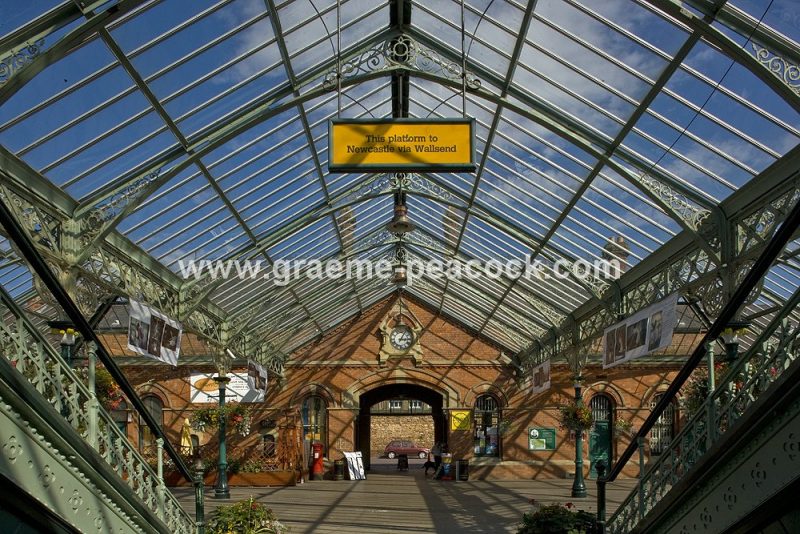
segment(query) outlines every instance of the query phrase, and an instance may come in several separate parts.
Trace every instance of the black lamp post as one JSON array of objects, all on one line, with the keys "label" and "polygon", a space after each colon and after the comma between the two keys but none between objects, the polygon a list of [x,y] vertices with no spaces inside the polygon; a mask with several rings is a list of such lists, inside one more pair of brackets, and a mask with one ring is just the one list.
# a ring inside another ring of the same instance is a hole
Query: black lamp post
[{"label": "black lamp post", "polygon": [[219,399],[219,449],[218,472],[217,480],[214,490],[214,497],[221,499],[230,499],[230,494],[227,477],[226,436],[227,419],[225,415],[225,393],[227,385],[230,380],[227,374],[232,363],[227,351],[224,347],[220,347],[214,354],[214,362],[219,374],[213,379],[218,383]]},{"label": "black lamp post", "polygon": [[222,374],[213,379],[217,381],[219,389],[219,450],[218,475],[214,493],[215,498],[226,499],[230,499],[230,494],[227,477],[226,440],[226,418],[224,414],[225,402],[225,391],[230,378]]},{"label": "black lamp post", "polygon": [[205,534],[204,503],[204,488],[203,484],[204,466],[199,450],[196,450],[193,464],[195,492],[195,518],[197,529],[197,534]]},{"label": "black lamp post", "polygon": [[[576,434],[575,443],[575,474],[573,482],[571,496],[574,498],[582,498],[587,496],[587,489],[584,481],[583,468],[582,437],[583,429],[575,429]],[[576,406],[582,406],[582,377],[579,375],[575,377],[574,385]]]}]

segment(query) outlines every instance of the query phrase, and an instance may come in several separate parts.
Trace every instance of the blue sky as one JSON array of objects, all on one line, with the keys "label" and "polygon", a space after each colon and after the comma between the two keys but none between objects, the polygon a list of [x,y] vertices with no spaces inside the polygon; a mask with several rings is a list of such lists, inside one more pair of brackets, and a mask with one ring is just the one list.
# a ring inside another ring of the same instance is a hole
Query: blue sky
[{"label": "blue sky", "polygon": [[[591,171],[598,165],[596,178],[549,239],[545,249],[552,257],[597,258],[610,237],[623,234],[637,263],[682,230],[678,224],[621,174],[647,171],[677,181],[700,202],[719,203],[797,144],[799,116],[754,75],[702,41],[696,45],[623,140],[613,159],[615,167],[597,164],[597,158],[529,117],[470,94],[466,113],[477,120],[476,158],[487,163],[481,176],[437,174],[432,178],[469,201],[476,185],[473,213],[468,216],[460,251],[472,257],[519,256],[545,237]],[[519,62],[511,70],[510,58],[524,9],[516,2],[467,1],[468,62],[487,73],[481,88],[523,109],[559,114],[588,136],[589,149],[603,152],[591,139],[611,143],[688,35],[686,31],[650,10],[628,1],[540,0],[526,35]],[[184,136],[190,140],[230,120],[242,107],[268,97],[292,98],[288,71],[298,77],[321,64],[333,69],[336,39],[334,2],[277,3],[291,68],[285,66],[263,1],[239,0],[228,3],[167,0],[109,31]],[[45,70],[0,106],[0,142],[79,201],[179,146],[179,142],[103,41],[94,38]],[[239,134],[204,156],[201,160],[256,239],[266,238],[297,216],[318,208],[362,177],[327,174],[327,121],[338,114],[336,94],[328,93],[284,111]],[[178,259],[227,257],[251,243],[250,238],[196,164],[178,173],[117,228],[174,271]],[[426,39],[457,57],[460,53],[459,2],[440,0],[413,3],[412,26]],[[411,83],[411,113],[418,117],[461,116],[461,96],[452,89],[415,76]],[[345,48],[389,25],[387,2],[344,1],[342,41]],[[340,115],[385,117],[391,114],[389,78],[383,77],[346,89]],[[335,248],[312,243],[336,243],[334,220],[329,216],[274,245],[267,253],[279,256],[335,253]],[[765,1],[739,0],[731,3],[797,40],[798,6],[788,0],[774,0],[764,15]],[[359,238],[377,231],[388,216],[391,201],[385,197],[353,206]],[[413,197],[409,205],[428,233],[442,240],[445,204]],[[4,2],[1,33],[54,5],[47,2],[17,2]],[[522,236],[510,236],[479,214],[480,210],[519,228]],[[487,150],[490,127],[499,110],[498,129]],[[310,127],[311,146],[298,113],[301,108]],[[298,94],[319,86],[321,79],[312,79]],[[162,167],[163,174],[182,161],[179,157]]]}]

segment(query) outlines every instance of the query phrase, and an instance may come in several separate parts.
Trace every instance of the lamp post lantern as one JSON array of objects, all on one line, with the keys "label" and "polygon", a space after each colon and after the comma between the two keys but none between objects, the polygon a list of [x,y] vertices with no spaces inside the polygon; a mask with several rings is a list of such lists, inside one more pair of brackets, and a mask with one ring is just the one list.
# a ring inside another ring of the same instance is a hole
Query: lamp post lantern
[{"label": "lamp post lantern", "polygon": [[227,385],[230,380],[227,374],[232,362],[224,348],[215,355],[215,364],[218,370],[218,375],[213,379],[218,383],[219,399],[219,449],[218,472],[217,481],[214,490],[214,497],[221,499],[230,499],[230,494],[227,477],[226,438],[226,432],[227,422],[224,411],[225,405],[225,394]]},{"label": "lamp post lantern", "polygon": [[[572,487],[571,496],[574,498],[582,498],[587,496],[587,489],[584,481],[583,468],[583,456],[582,447],[583,436],[582,438],[583,429],[575,429],[576,434],[575,441],[575,474]],[[577,406],[582,406],[582,383],[581,385],[582,377],[579,375],[575,377],[574,385],[575,393],[575,401]]]},{"label": "lamp post lantern", "polygon": [[62,357],[69,367],[72,367],[73,363],[72,361],[76,342],[76,338],[80,335],[75,329],[74,325],[68,320],[56,320],[47,322],[53,334],[62,336],[60,340],[60,349]]},{"label": "lamp post lantern", "polygon": [[727,326],[721,335],[726,348],[726,352],[725,359],[726,363],[731,364],[738,358],[739,342],[740,336],[744,334],[750,326],[749,322],[734,320],[729,322]]}]

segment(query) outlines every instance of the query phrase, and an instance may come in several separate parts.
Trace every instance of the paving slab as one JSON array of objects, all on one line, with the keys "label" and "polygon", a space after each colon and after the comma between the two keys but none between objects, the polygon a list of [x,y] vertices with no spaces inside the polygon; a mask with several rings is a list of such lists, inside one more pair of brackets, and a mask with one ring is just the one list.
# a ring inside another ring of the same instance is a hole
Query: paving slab
[{"label": "paving slab", "polygon": [[[532,500],[539,504],[572,502],[578,509],[596,512],[595,482],[587,480],[588,498],[574,499],[570,497],[572,481],[563,479],[447,481],[433,480],[418,466],[400,472],[388,466],[375,466],[362,481],[308,481],[301,485],[289,487],[263,487],[231,488],[231,503],[252,497],[272,508],[282,522],[291,527],[291,534],[374,534],[390,532],[425,533],[515,533],[524,513],[533,509]],[[607,494],[608,512],[613,512],[635,486],[636,480],[620,480],[609,486]],[[189,514],[194,514],[194,492],[188,488],[174,488],[174,492]],[[214,508],[227,502],[213,498],[213,488],[206,488],[206,513],[209,517]]]}]

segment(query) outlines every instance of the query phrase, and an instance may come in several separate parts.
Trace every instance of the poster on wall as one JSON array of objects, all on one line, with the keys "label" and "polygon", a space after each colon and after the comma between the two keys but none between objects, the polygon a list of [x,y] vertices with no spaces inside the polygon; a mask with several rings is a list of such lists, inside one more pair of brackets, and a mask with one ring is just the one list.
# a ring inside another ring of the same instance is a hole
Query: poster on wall
[{"label": "poster on wall", "polygon": [[676,309],[678,294],[676,293],[640,311],[623,321],[611,327],[607,328],[604,332],[603,368],[609,368],[631,360],[654,351],[667,347],[671,344],[674,329],[676,325]]},{"label": "poster on wall", "polygon": [[176,366],[180,350],[180,344],[182,333],[182,327],[180,323],[152,308],[134,300],[129,300],[129,318],[128,349],[138,354]]},{"label": "poster on wall", "polygon": [[242,402],[260,402],[264,401],[265,396],[267,389],[268,379],[267,370],[261,365],[251,360],[248,360],[248,381],[250,388],[250,392],[249,393]]},{"label": "poster on wall", "polygon": [[[263,402],[267,386],[267,374],[265,368],[254,362],[248,361],[248,369],[235,370],[227,375],[230,379],[226,386],[225,396],[227,401],[240,402]],[[191,392],[190,403],[205,403],[218,402],[219,394],[218,382],[214,378],[217,373],[191,373],[190,378]]]},{"label": "poster on wall", "polygon": [[550,389],[551,385],[550,376],[550,360],[549,358],[532,369],[532,384],[531,393],[536,394],[544,392]]}]

